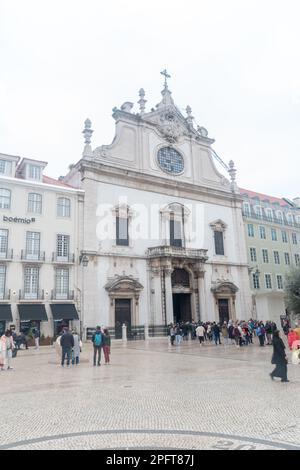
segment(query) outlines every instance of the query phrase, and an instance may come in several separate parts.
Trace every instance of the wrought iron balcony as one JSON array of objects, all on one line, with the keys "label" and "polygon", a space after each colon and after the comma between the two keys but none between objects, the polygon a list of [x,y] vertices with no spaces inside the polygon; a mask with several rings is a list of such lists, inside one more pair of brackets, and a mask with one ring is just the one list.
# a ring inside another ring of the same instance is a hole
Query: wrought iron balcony
[{"label": "wrought iron balcony", "polygon": [[19,300],[44,300],[44,290],[39,290],[35,292],[28,292],[23,290],[19,290]]},{"label": "wrought iron balcony", "polygon": [[13,249],[8,249],[5,251],[1,251],[0,254],[0,260],[4,260],[8,261],[9,259],[9,261],[13,259]]},{"label": "wrought iron balcony", "polygon": [[259,221],[268,222],[273,224],[277,224],[283,226],[289,227],[300,228],[300,224],[293,221],[289,221],[285,218],[281,219],[273,215],[272,216],[268,216],[261,214],[256,214],[253,210],[249,211],[251,212],[243,210],[242,213],[243,217],[247,218],[248,219],[253,219]]},{"label": "wrought iron balcony", "polygon": [[21,259],[22,261],[35,262],[41,262],[45,261],[45,251],[31,252],[26,250],[22,250],[21,253]]},{"label": "wrought iron balcony", "polygon": [[203,249],[195,249],[182,247],[178,247],[166,245],[162,245],[164,246],[160,246],[148,248],[148,257],[153,258],[169,257],[176,258],[190,258],[190,259],[206,261],[208,259],[207,252],[209,250]]},{"label": "wrought iron balcony", "polygon": [[10,290],[0,291],[0,301],[5,301],[10,300],[11,294],[11,290],[9,289]]},{"label": "wrought iron balcony", "polygon": [[74,291],[69,291],[65,293],[54,291],[56,290],[52,290],[51,293],[51,300],[74,300]]},{"label": "wrought iron balcony", "polygon": [[74,263],[75,261],[75,255],[74,253],[70,253],[64,256],[58,255],[57,252],[53,252],[52,255],[52,262],[56,263],[60,263],[64,264],[69,263]]}]

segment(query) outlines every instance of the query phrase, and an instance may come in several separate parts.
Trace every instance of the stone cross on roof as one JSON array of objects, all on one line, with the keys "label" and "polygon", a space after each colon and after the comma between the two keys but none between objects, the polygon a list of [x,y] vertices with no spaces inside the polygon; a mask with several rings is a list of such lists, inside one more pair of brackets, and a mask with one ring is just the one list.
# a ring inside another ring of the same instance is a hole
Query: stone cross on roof
[{"label": "stone cross on roof", "polygon": [[167,78],[171,78],[171,77],[168,73],[166,69],[165,69],[161,72],[160,72],[163,76],[164,74],[165,80],[164,85],[165,89],[169,88],[167,86]]}]

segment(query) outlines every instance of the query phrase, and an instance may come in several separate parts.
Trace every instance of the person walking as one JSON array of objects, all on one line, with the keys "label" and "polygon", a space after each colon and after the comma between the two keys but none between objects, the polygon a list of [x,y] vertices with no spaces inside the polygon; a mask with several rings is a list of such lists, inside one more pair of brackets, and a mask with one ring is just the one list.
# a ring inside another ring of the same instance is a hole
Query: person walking
[{"label": "person walking", "polygon": [[221,330],[222,336],[224,340],[224,344],[228,345],[229,343],[229,333],[226,321],[225,321],[222,326]]},{"label": "person walking", "polygon": [[204,345],[204,339],[205,329],[202,323],[200,323],[200,324],[196,329],[196,334],[199,340],[199,342],[201,346]]},{"label": "person walking", "polygon": [[110,357],[111,339],[108,329],[104,329],[103,340],[103,351],[105,359],[105,364],[110,364]]},{"label": "person walking", "polygon": [[171,324],[170,331],[170,339],[171,345],[174,345],[175,338],[176,332],[175,328],[173,324]]},{"label": "person walking", "polygon": [[101,351],[103,344],[103,333],[101,332],[101,328],[102,327],[98,326],[96,327],[96,331],[92,337],[93,349],[94,347],[93,365],[96,366],[96,362],[97,356],[98,355],[97,365],[100,366],[101,364]]},{"label": "person walking", "polygon": [[288,360],[285,351],[285,346],[281,338],[280,339],[280,334],[279,330],[276,330],[273,335],[273,353],[271,363],[276,365],[275,369],[269,374],[273,381],[275,376],[281,378],[281,382],[289,382],[287,375],[287,364]]},{"label": "person walking", "polygon": [[179,345],[181,343],[182,337],[182,330],[179,324],[177,323],[175,330],[175,335],[176,345]]},{"label": "person walking", "polygon": [[35,327],[33,330],[33,335],[35,342],[35,349],[38,350],[39,350],[39,343],[40,333],[38,327]]},{"label": "person walking", "polygon": [[82,343],[81,342],[79,335],[78,335],[76,330],[73,330],[72,333],[74,341],[74,344],[72,354],[72,365],[78,365],[80,361],[80,355]]},{"label": "person walking", "polygon": [[72,349],[74,346],[74,338],[67,327],[64,328],[64,332],[62,335],[60,339],[60,344],[62,349],[61,366],[64,367],[65,358],[67,355],[67,367],[70,367],[70,365]]},{"label": "person walking", "polygon": [[12,334],[10,330],[6,330],[6,332],[1,336],[0,341],[0,362],[1,370],[5,370],[5,366],[7,370],[11,370],[12,369],[11,364],[12,352],[15,347],[14,344]]},{"label": "person walking", "polygon": [[259,324],[256,330],[256,334],[258,338],[259,339],[260,347],[264,347],[265,337],[265,331],[263,323],[262,323],[260,324]]},{"label": "person walking", "polygon": [[214,339],[216,345],[221,344],[220,335],[220,329],[218,325],[214,321],[212,328],[213,335]]}]

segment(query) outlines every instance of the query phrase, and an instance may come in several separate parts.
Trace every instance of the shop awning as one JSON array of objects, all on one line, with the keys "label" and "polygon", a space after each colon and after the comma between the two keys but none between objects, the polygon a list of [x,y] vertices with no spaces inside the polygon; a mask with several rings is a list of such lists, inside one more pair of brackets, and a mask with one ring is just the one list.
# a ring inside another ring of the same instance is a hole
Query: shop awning
[{"label": "shop awning", "polygon": [[79,318],[78,313],[74,304],[50,304],[51,309],[54,321],[55,320],[79,320]]},{"label": "shop awning", "polygon": [[19,304],[18,307],[19,314],[20,318],[20,321],[36,320],[43,321],[48,321],[48,318],[46,312],[45,305],[43,304]]},{"label": "shop awning", "polygon": [[13,319],[12,317],[11,306],[10,304],[0,304],[0,321],[12,321]]}]

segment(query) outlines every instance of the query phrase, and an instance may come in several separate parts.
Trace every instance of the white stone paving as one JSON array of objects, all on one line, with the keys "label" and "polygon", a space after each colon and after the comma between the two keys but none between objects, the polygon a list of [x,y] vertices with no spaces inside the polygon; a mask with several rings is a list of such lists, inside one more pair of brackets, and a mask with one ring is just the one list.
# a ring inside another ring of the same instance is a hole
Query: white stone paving
[{"label": "white stone paving", "polygon": [[69,369],[59,367],[59,359],[52,347],[21,351],[13,362],[14,371],[0,372],[1,398],[0,448],[31,449],[192,449],[228,448],[232,450],[239,447],[258,449],[300,447],[300,407],[298,407],[300,386],[300,366],[290,364],[288,375],[291,382],[286,384],[270,380],[268,373],[274,368],[270,363],[272,347],[261,348],[256,344],[242,348],[208,345],[201,348],[196,341],[185,342],[179,346],[169,346],[167,339],[152,339],[148,341],[113,342],[110,366],[92,367],[92,349],[90,344],[84,346],[81,365]]}]

